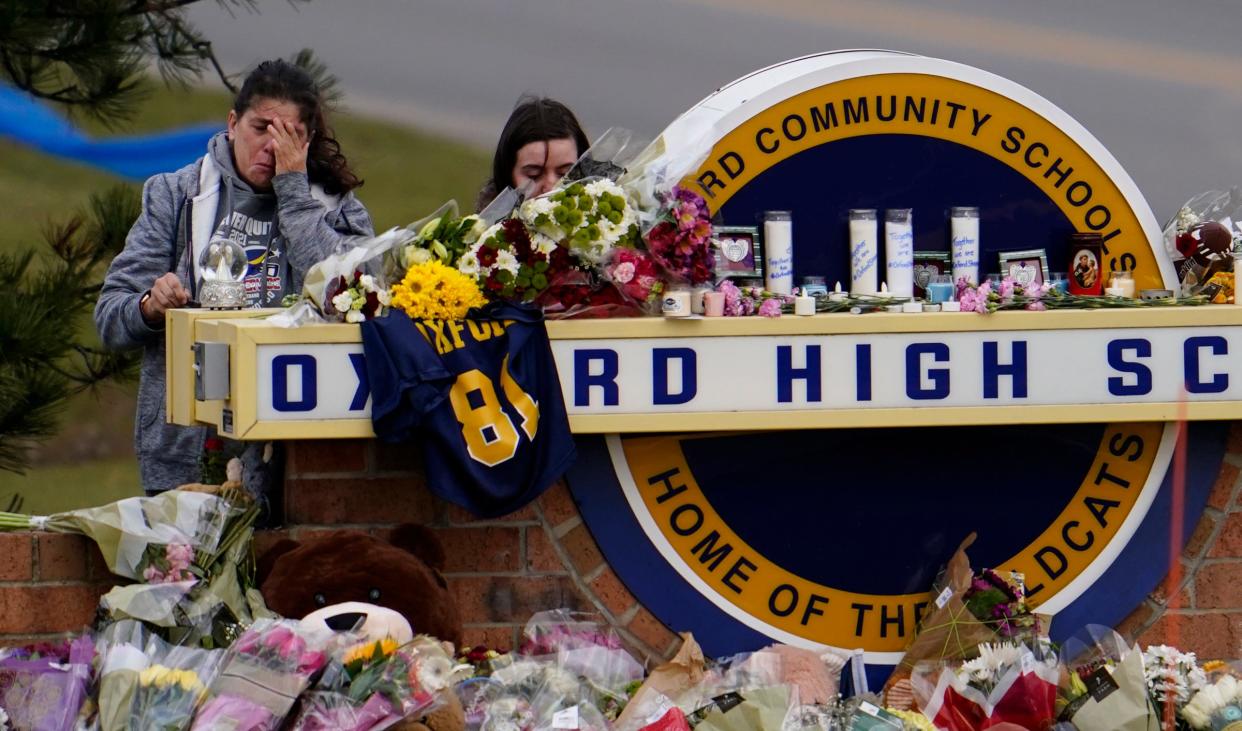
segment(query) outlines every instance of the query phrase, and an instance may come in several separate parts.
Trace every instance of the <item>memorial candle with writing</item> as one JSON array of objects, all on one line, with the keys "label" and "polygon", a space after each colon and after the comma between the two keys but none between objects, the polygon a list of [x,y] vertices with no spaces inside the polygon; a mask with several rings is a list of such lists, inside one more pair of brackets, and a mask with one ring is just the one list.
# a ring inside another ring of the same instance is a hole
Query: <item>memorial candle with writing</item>
[{"label": "memorial candle with writing", "polygon": [[790,211],[766,211],[764,215],[764,237],[763,242],[765,265],[765,288],[770,292],[787,295],[792,294],[793,267],[792,217]]},{"label": "memorial candle with writing", "polygon": [[951,223],[951,252],[954,283],[965,278],[969,284],[975,285],[979,284],[980,241],[979,236],[979,209],[975,207],[954,207],[950,209]]},{"label": "memorial candle with writing", "polygon": [[849,213],[850,268],[851,272],[850,295],[873,295],[877,294],[878,236],[876,209],[851,209]]},{"label": "memorial candle with writing", "polygon": [[886,280],[893,297],[913,298],[913,264],[914,242],[911,209],[887,209],[886,213],[885,228],[886,244],[885,248],[886,258]]}]

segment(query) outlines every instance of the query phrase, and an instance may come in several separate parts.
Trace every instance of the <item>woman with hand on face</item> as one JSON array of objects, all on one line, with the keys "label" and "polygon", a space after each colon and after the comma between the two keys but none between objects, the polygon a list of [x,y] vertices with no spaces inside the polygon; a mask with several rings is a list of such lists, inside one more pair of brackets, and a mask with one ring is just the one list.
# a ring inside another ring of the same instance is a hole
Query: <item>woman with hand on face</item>
[{"label": "woman with hand on face", "polygon": [[559,101],[540,97],[524,97],[515,108],[502,131],[493,160],[492,175],[479,194],[476,211],[482,211],[506,186],[525,191],[527,197],[535,197],[552,190],[589,146],[589,141],[572,111]]},{"label": "woman with hand on face", "polygon": [[144,184],[142,213],[130,231],[124,250],[112,261],[95,309],[96,327],[105,346],[113,349],[144,348],[134,436],[142,483],[149,494],[201,479],[200,457],[209,434],[206,428],[165,424],[165,312],[196,300],[199,256],[211,241],[223,238],[238,242],[246,253],[245,293],[248,307],[278,306],[285,295],[300,292],[307,269],[333,252],[347,235],[374,235],[370,216],[351,191],[363,182],[354,175],[326,121],[324,103],[311,76],[293,64],[278,60],[263,62],[246,78],[227,118],[227,129],[210,139],[206,156],[178,171],[154,176]]}]

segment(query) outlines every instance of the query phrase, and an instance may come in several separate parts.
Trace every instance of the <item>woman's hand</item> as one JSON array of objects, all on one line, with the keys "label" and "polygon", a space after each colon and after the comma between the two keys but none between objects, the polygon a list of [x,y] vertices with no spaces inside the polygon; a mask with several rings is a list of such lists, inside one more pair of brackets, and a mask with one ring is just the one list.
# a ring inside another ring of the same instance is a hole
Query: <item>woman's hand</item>
[{"label": "woman's hand", "polygon": [[183,306],[189,302],[189,294],[181,284],[179,277],[175,274],[170,272],[163,275],[154,281],[148,293],[141,297],[139,303],[140,312],[144,320],[152,326],[162,325],[167,310]]},{"label": "woman's hand", "polygon": [[268,129],[274,142],[275,170],[276,175],[291,172],[307,173],[306,165],[309,141],[300,128],[289,121],[277,118],[269,125]]}]

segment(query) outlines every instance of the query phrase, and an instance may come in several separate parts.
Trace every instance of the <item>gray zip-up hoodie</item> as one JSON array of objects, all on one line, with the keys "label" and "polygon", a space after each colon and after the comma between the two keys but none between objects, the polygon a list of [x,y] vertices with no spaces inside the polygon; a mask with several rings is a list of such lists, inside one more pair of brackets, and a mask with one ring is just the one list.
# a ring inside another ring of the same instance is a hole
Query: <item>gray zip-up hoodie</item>
[{"label": "gray zip-up hoodie", "polygon": [[[152,177],[144,184],[142,213],[129,232],[124,250],[111,262],[95,310],[95,323],[104,346],[113,349],[143,348],[135,428],[135,445],[143,488],[152,492],[200,480],[200,458],[207,430],[200,427],[184,427],[165,423],[165,337],[163,327],[151,328],[141,316],[138,302],[158,277],[172,270],[189,291],[194,267],[191,256],[200,218],[205,220],[209,236],[217,206],[223,205],[220,190],[200,190],[200,180],[214,178],[203,171],[204,158],[177,171]],[[368,212],[351,193],[334,198],[311,186],[305,173],[284,173],[273,178],[280,232],[284,242],[289,270],[288,291],[300,292],[305,274],[311,266],[334,252],[347,235],[375,235]],[[246,184],[235,175],[231,159],[216,154],[214,166],[220,185]],[[211,140],[207,149],[228,149],[224,131]]]}]

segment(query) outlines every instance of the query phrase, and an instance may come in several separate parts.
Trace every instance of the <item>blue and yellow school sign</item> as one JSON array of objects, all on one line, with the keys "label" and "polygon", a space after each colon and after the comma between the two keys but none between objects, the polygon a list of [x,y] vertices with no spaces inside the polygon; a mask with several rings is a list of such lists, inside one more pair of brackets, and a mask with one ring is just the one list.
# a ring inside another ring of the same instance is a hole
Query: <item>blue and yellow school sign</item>
[{"label": "blue and yellow school sign", "polygon": [[[1116,623],[1134,608],[1168,570],[1171,463],[1179,418],[1189,419],[1185,529],[1194,526],[1220,465],[1227,422],[1242,412],[1242,307],[1044,313],[819,315],[811,318],[552,322],[548,328],[580,457],[567,479],[587,525],[626,587],[671,628],[692,631],[708,653],[719,656],[778,641],[809,647],[862,648],[877,666],[895,664],[925,611],[935,573],[967,534],[978,533],[971,562],[1024,574],[1033,604],[1056,617],[1053,634],[1065,635],[1087,622]],[[1054,269],[1064,269],[1070,233],[1094,230],[1105,240],[1105,267],[1132,270],[1141,288],[1170,286],[1174,277],[1154,217],[1129,177],[1095,139],[1054,105],[1009,81],[958,64],[887,52],[859,51],[798,59],[746,77],[707,98],[664,133],[671,146],[692,139],[712,150],[683,183],[699,188],[725,224],[753,224],[765,209],[794,212],[794,274],[848,281],[846,213],[850,208],[913,208],[916,250],[948,249],[947,209],[965,204],[981,208],[983,261],[1004,250],[1044,248]],[[169,329],[169,420],[209,424],[238,439],[369,437],[369,393],[357,327],[340,325],[281,330],[246,315],[174,312]],[[228,343],[228,397],[195,399],[191,345],[203,341]]]},{"label": "blue and yellow school sign", "polygon": [[[1232,361],[1226,328],[1160,329],[1149,311],[1137,330],[1061,331],[1032,332],[1055,321],[1029,318],[1010,332],[889,334],[878,320],[869,336],[755,338],[730,353],[696,346],[650,358],[656,373],[630,382],[639,393],[651,381],[656,398],[735,404],[710,416],[727,433],[585,437],[569,484],[613,567],[642,601],[672,627],[692,629],[709,652],[720,654],[776,641],[861,649],[876,663],[895,663],[925,610],[934,573],[967,533],[978,531],[973,563],[1024,573],[1033,603],[1056,616],[1053,633],[1067,634],[1086,622],[1115,623],[1132,610],[1168,567],[1168,467],[1176,430],[1151,411],[1140,417],[1139,401],[1162,402],[1165,420],[1203,407],[1204,391],[1223,395]],[[979,206],[985,267],[999,251],[1044,247],[1054,270],[1066,269],[1070,233],[1099,232],[1108,270],[1132,270],[1140,288],[1168,288],[1174,279],[1154,217],[1129,177],[1094,138],[1053,104],[1011,82],[959,64],[884,52],[849,52],[795,60],[751,75],[717,92],[669,127],[672,140],[711,117],[711,153],[685,183],[699,189],[726,224],[753,225],[764,210],[792,210],[795,277],[826,274],[828,281],[849,281],[846,215],[849,208],[913,208],[917,250],[947,250],[949,207]],[[1220,461],[1224,430],[1218,423],[1190,427],[1189,524],[1198,516]],[[1172,359],[1153,371],[1129,368],[1155,352]],[[876,429],[754,431],[755,427],[829,426]],[[696,373],[698,381],[661,381],[673,370]],[[1218,403],[1217,419],[1239,414],[1237,403]],[[609,374],[608,354],[588,374]],[[1069,313],[1076,324],[1101,313]],[[997,418],[977,418],[991,404]],[[644,349],[642,340],[619,347]]]}]

